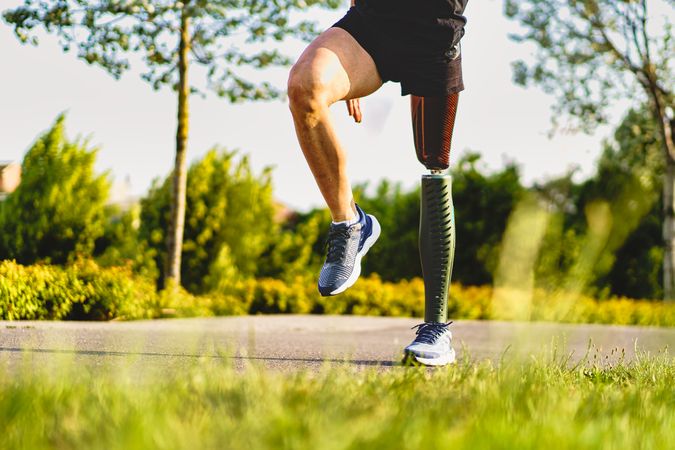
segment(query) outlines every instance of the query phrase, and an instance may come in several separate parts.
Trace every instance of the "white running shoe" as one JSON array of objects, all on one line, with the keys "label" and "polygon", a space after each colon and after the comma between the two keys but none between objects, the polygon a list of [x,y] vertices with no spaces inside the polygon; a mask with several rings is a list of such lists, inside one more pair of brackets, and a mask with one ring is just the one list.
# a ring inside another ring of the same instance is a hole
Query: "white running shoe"
[{"label": "white running shoe", "polygon": [[321,296],[331,296],[339,294],[355,284],[361,274],[361,260],[378,238],[380,234],[380,225],[375,217],[364,212],[360,207],[356,205],[359,221],[352,225],[340,224],[331,224],[327,245],[328,249],[326,260],[321,270],[318,282],[318,288]]},{"label": "white running shoe", "polygon": [[420,364],[428,366],[443,366],[455,362],[455,352],[452,346],[452,335],[448,327],[452,322],[445,323],[425,322],[412,328],[417,328],[415,340],[405,348],[403,364]]}]

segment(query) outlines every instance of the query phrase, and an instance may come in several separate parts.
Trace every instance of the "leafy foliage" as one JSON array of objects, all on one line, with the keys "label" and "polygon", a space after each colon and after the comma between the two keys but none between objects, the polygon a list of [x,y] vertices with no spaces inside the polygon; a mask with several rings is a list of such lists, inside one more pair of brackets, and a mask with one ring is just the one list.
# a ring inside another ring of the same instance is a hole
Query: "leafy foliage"
[{"label": "leafy foliage", "polygon": [[511,213],[525,192],[525,188],[521,185],[519,171],[515,165],[509,165],[500,171],[488,175],[479,168],[480,155],[471,153],[461,158],[452,172],[457,236],[457,242],[453,272],[453,279],[464,284],[479,285],[491,283],[498,260],[501,240]]},{"label": "leafy foliage", "polygon": [[397,280],[421,275],[421,267],[419,263],[418,238],[420,194],[419,188],[404,192],[400,185],[395,185],[384,179],[369,196],[366,184],[355,189],[355,196],[358,200],[359,205],[367,212],[376,216],[381,225],[382,233],[379,242],[368,252],[368,257],[363,260],[363,272],[367,274],[377,273],[387,280]]},{"label": "leafy foliage", "polygon": [[[360,278],[354,286],[339,296],[322,297],[317,293],[314,276],[298,276],[287,281],[266,278],[239,280],[218,291],[191,297],[172,303],[176,316],[190,316],[224,314],[308,314],[367,315],[371,316],[422,317],[424,305],[424,285],[421,278],[392,282],[384,281],[376,275]],[[488,286],[465,286],[453,282],[448,299],[448,312],[453,319],[487,320],[525,320],[573,323],[597,323],[672,327],[675,322],[675,305],[655,301],[615,297],[599,300],[586,295],[537,289],[531,292],[526,317],[512,317],[507,310],[499,308],[495,290]]]},{"label": "leafy foliage", "polygon": [[[383,281],[375,275],[363,278],[344,294],[334,297],[320,297],[311,276],[297,276],[289,280],[241,278],[232,281],[217,291],[194,295],[180,289],[157,292],[151,280],[133,274],[129,267],[100,267],[92,261],[83,260],[69,266],[39,265],[23,266],[11,261],[0,262],[0,320],[46,319],[99,320],[271,313],[294,314],[327,314],[419,317],[423,315],[423,281],[419,278],[394,282]],[[597,300],[584,295],[579,296],[534,289],[529,300],[529,312],[525,320],[533,320],[578,323],[600,323],[675,326],[675,304],[619,298]],[[455,283],[451,287],[448,303],[449,314],[455,319],[483,320],[488,319],[513,320],[506,310],[500,309],[493,288],[465,286]]]},{"label": "leafy foliage", "polygon": [[51,129],[38,138],[25,156],[22,165],[22,183],[0,206],[0,259],[15,259],[21,263],[28,264],[43,260],[59,263],[71,261],[78,256],[88,256],[93,253],[95,241],[104,233],[105,219],[104,207],[108,197],[109,183],[106,174],[95,175],[94,166],[97,149],[89,149],[86,142],[68,140],[65,135],[65,116],[60,116]]},{"label": "leafy foliage", "polygon": [[51,265],[41,265],[23,266],[11,261],[0,261],[0,319],[5,320],[65,319],[86,320],[109,320],[113,318],[125,318],[130,319],[156,317],[158,312],[154,287],[149,280],[134,276],[129,268],[101,268],[91,261],[80,261],[65,268]]},{"label": "leafy foliage", "polygon": [[[661,157],[667,167],[664,174],[662,207],[664,211],[662,219],[664,249],[652,253],[648,260],[663,258],[663,297],[670,299],[675,297],[675,229],[672,222],[675,215],[675,119],[673,115],[675,100],[675,59],[673,55],[672,16],[668,15],[658,18],[652,13],[653,2],[642,0],[505,0],[505,11],[507,16],[519,22],[522,31],[513,37],[516,41],[533,43],[535,47],[534,61],[530,65],[520,60],[514,64],[514,80],[523,86],[531,83],[541,86],[545,91],[558,97],[554,104],[555,118],[567,115],[575,125],[588,132],[598,124],[607,121],[606,109],[613,101],[629,99],[634,106],[648,105],[654,135],[661,147]],[[639,191],[640,179],[635,188],[621,187],[623,194],[616,198],[612,211],[606,218],[615,224],[605,251],[598,249],[598,258],[590,257],[600,268],[600,273],[609,271],[614,258],[613,252],[635,227],[646,211],[635,211],[642,207],[649,209],[648,201],[630,197]],[[618,217],[617,208],[626,208],[624,217]],[[622,233],[616,224],[625,222]],[[609,196],[617,196],[616,191],[610,191]]]},{"label": "leafy foliage", "polygon": [[[673,105],[674,100],[672,88],[675,84],[675,60],[672,53],[673,45],[672,24],[667,16],[662,24],[649,14],[649,2],[644,0],[505,0],[505,14],[520,23],[522,31],[511,37],[518,42],[531,42],[536,44],[533,63],[519,61],[514,64],[514,81],[522,86],[530,83],[541,86],[545,92],[556,95],[557,99],[553,106],[556,118],[562,113],[575,120],[574,125],[588,131],[598,124],[607,121],[606,109],[613,100],[629,98],[640,104],[645,103],[654,88],[665,105]],[[654,26],[648,26],[651,20],[655,21]],[[639,85],[645,89],[636,89]]]},{"label": "leafy foliage", "polygon": [[137,274],[155,280],[159,277],[159,271],[155,259],[153,258],[154,252],[150,247],[147,241],[141,238],[140,231],[140,219],[141,209],[140,204],[135,204],[127,210],[123,210],[117,205],[107,205],[106,210],[106,222],[103,235],[96,241],[94,254],[98,264],[104,267],[129,266]]},{"label": "leafy foliage", "polygon": [[617,295],[658,298],[662,295],[662,287],[659,276],[663,259],[661,227],[663,216],[660,195],[663,184],[664,163],[654,123],[645,109],[630,111],[617,129],[613,140],[605,143],[605,149],[598,163],[597,175],[582,185],[579,202],[588,203],[598,198],[605,198],[611,203],[612,230],[599,264],[596,268],[599,288],[604,288]]},{"label": "leafy foliage", "polygon": [[[183,246],[184,263],[182,269],[182,277],[189,291],[202,292],[209,286],[217,285],[220,280],[253,275],[257,272],[257,260],[274,240],[278,227],[274,220],[275,207],[273,201],[270,173],[268,169],[259,176],[253,175],[247,157],[237,158],[236,153],[214,148],[191,166],[188,173],[186,222]],[[164,245],[169,218],[171,177],[167,177],[161,184],[156,181],[142,204],[140,235],[153,250],[157,266],[162,267],[166,252]]]},{"label": "leafy foliage", "polygon": [[[538,285],[549,289],[569,289],[571,284],[582,282],[583,290],[595,296],[603,297],[615,295],[637,298],[658,298],[663,294],[660,276],[663,259],[661,225],[663,214],[659,194],[662,189],[664,166],[661,150],[649,113],[644,108],[629,111],[615,132],[614,138],[605,142],[603,152],[597,164],[597,171],[590,179],[578,184],[572,180],[573,172],[563,177],[535,186],[534,190],[539,194],[551,216],[535,271]],[[606,205],[605,228],[592,237],[587,214],[596,205]]]},{"label": "leafy foliage", "polygon": [[[178,113],[174,175],[174,187],[172,191],[170,225],[171,232],[167,233],[167,262],[160,265],[164,269],[164,278],[174,286],[181,284],[181,255],[186,198],[185,187],[187,140],[189,125],[189,93],[204,91],[204,83],[191,84],[189,69],[193,63],[201,67],[206,79],[205,87],[233,102],[274,98],[281,92],[268,82],[254,83],[238,72],[241,67],[258,69],[270,66],[286,65],[291,62],[281,51],[281,41],[290,36],[307,40],[317,34],[312,20],[296,20],[300,15],[292,14],[313,6],[338,7],[340,0],[293,0],[285,1],[233,0],[188,0],[178,1],[152,0],[45,0],[41,1],[25,0],[22,6],[5,11],[2,17],[12,26],[17,37],[23,42],[39,43],[35,29],[42,27],[58,36],[60,44],[65,51],[76,48],[80,58],[91,64],[98,65],[117,78],[131,66],[127,58],[130,53],[139,55],[146,67],[142,77],[156,89],[168,85],[177,92]],[[228,266],[227,255],[223,253],[221,267]]]},{"label": "leafy foliage", "polygon": [[322,261],[319,253],[314,252],[314,244],[320,242],[321,232],[324,228],[322,224],[326,222],[326,214],[311,214],[303,219],[297,217],[285,223],[275,238],[258,260],[257,275],[261,277],[276,278],[287,280],[308,272],[315,273],[319,270]]},{"label": "leafy foliage", "polygon": [[[79,57],[89,64],[98,65],[118,79],[131,66],[127,54],[138,53],[146,67],[142,77],[156,89],[166,85],[174,88],[178,82],[178,48],[182,16],[188,17],[192,25],[188,45],[191,49],[190,61],[204,68],[208,88],[234,102],[246,99],[260,99],[278,96],[279,91],[269,83],[254,84],[236,69],[242,65],[257,69],[269,66],[289,64],[289,60],[281,51],[279,43],[289,36],[307,40],[316,34],[315,24],[310,20],[298,20],[296,12],[315,6],[336,8],[341,2],[335,0],[324,1],[314,0],[265,1],[251,0],[186,0],[182,1],[146,0],[52,0],[34,1],[26,0],[23,5],[4,12],[4,20],[14,27],[15,34],[22,41],[37,45],[38,39],[35,30],[40,27],[58,36],[60,44],[65,51],[75,49]],[[193,84],[192,91],[200,91],[200,85]]]}]

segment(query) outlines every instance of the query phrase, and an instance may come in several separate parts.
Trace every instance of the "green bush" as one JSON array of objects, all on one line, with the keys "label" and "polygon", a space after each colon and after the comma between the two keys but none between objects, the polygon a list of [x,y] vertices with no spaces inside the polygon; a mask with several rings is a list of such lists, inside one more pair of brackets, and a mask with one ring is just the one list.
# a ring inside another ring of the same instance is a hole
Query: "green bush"
[{"label": "green bush", "polygon": [[[219,278],[229,278],[234,271],[248,277],[255,275],[259,258],[274,241],[278,228],[274,220],[275,214],[270,172],[267,168],[260,174],[254,173],[246,156],[215,147],[200,159],[192,164],[187,174],[187,192],[181,275],[183,286],[190,292],[205,293]],[[139,240],[148,247],[155,260],[156,267],[162,267],[166,257],[166,234],[169,224],[173,176],[169,175],[162,181],[156,180],[145,198],[141,200]],[[159,281],[163,284],[163,273]]]},{"label": "green bush", "polygon": [[9,320],[63,319],[80,320],[109,320],[115,318],[138,319],[158,316],[158,305],[156,292],[151,281],[134,276],[129,268],[102,268],[90,261],[76,263],[64,268],[52,265],[42,265],[22,266],[13,261],[1,261],[0,266],[0,319]]},{"label": "green bush", "polygon": [[[217,290],[204,295],[195,296],[182,289],[157,292],[151,279],[134,276],[130,267],[102,268],[92,261],[81,261],[65,267],[43,265],[23,266],[11,261],[0,262],[0,320],[32,319],[98,320],[257,314],[320,314],[422,317],[424,305],[424,285],[420,278],[393,283],[381,280],[377,275],[363,278],[345,293],[332,297],[321,297],[317,291],[315,278],[307,276],[300,276],[284,281],[276,279],[239,279],[223,285]],[[507,293],[504,303],[491,287],[465,287],[453,283],[448,302],[449,318],[455,319],[492,320],[529,320],[576,323],[594,323],[659,326],[675,326],[675,303],[620,298],[597,300],[589,297],[545,291],[540,289],[525,293]],[[508,307],[516,303],[516,314]]]},{"label": "green bush", "polygon": [[22,179],[20,185],[0,205],[0,259],[14,259],[23,264],[32,264],[40,261],[61,264],[75,260],[80,255],[91,256],[97,239],[103,235],[105,224],[104,206],[108,198],[109,182],[107,174],[95,174],[96,148],[90,148],[87,141],[68,139],[65,134],[65,116],[59,116],[51,129],[39,137],[25,155],[22,165]]},{"label": "green bush", "polygon": [[71,273],[45,265],[22,266],[12,261],[2,261],[0,265],[0,319],[9,320],[24,319],[28,320],[41,319],[62,319],[66,317],[73,304],[82,302],[84,298],[84,285]]},{"label": "green bush", "polygon": [[131,318],[136,319],[157,317],[158,305],[157,296],[154,284],[151,280],[133,276],[131,267],[120,267],[102,268],[92,261],[83,261],[69,267],[65,270],[73,274],[83,285],[84,298],[79,302],[73,304],[71,310],[66,318],[76,320],[109,320],[115,318]]}]

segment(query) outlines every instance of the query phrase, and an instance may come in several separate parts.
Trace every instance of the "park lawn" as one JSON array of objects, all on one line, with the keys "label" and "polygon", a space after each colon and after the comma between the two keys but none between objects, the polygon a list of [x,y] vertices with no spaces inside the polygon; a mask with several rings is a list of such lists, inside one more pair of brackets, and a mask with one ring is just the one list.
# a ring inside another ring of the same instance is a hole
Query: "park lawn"
[{"label": "park lawn", "polygon": [[216,359],[198,361],[184,370],[146,376],[121,369],[90,371],[67,364],[57,370],[26,371],[19,376],[0,370],[0,447],[4,449],[99,449],[362,449],[675,449],[675,360],[665,352],[659,355],[641,355],[637,362],[604,367],[589,361],[572,368],[566,359],[550,355],[532,359],[499,363],[461,361],[453,367],[434,369],[395,367],[383,370],[376,368],[361,371],[350,366],[329,366],[319,371],[274,372],[255,366],[235,370]]}]

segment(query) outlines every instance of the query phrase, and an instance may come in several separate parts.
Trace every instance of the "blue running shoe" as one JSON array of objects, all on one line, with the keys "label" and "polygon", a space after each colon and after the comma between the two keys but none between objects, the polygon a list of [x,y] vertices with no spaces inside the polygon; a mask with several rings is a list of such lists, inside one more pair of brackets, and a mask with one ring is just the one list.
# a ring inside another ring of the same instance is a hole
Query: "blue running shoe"
[{"label": "blue running shoe", "polygon": [[365,214],[357,204],[358,222],[352,225],[342,224],[331,224],[327,243],[328,249],[326,260],[321,270],[318,283],[319,292],[323,296],[332,296],[343,292],[354,284],[360,275],[362,258],[379,237],[381,229],[377,220],[374,216]]},{"label": "blue running shoe", "polygon": [[455,352],[452,346],[452,335],[448,327],[453,322],[443,323],[426,322],[412,328],[417,328],[416,337],[412,343],[405,348],[404,353],[403,363],[408,365],[443,366],[455,362]]}]

